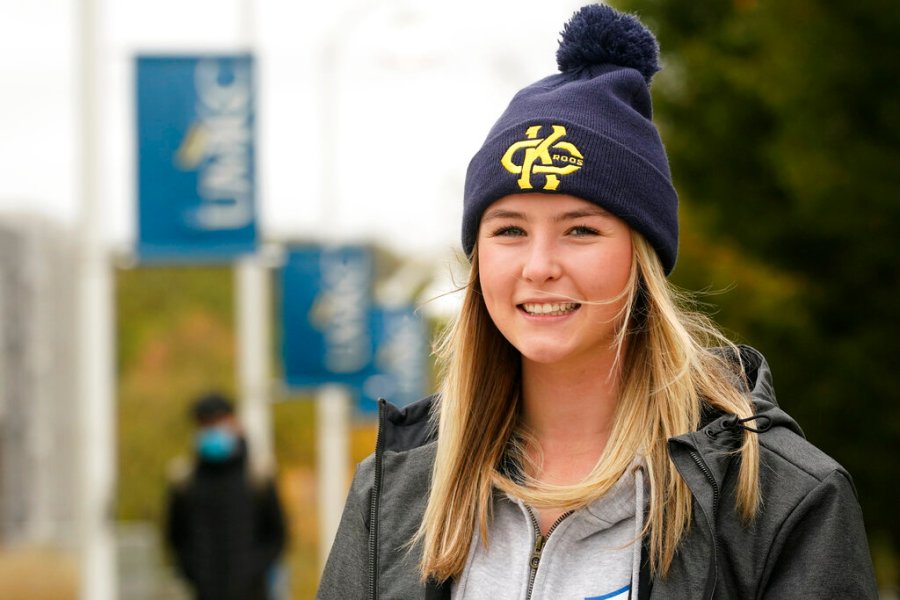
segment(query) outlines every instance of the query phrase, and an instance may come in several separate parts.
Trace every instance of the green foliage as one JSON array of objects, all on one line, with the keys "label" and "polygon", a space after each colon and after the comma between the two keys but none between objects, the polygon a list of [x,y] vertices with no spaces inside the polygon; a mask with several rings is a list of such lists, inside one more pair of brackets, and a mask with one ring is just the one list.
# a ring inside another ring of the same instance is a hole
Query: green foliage
[{"label": "green foliage", "polygon": [[228,268],[141,268],[118,271],[116,285],[119,387],[118,422],[119,487],[117,513],[121,519],[160,520],[169,464],[177,456],[189,456],[193,432],[188,415],[189,406],[196,395],[216,388],[233,396],[235,359],[232,316],[233,306],[232,275]]},{"label": "green foliage", "polygon": [[675,278],[684,285],[731,287],[731,291],[716,298],[719,321],[765,351],[772,365],[782,405],[798,419],[811,440],[841,461],[854,475],[869,530],[891,548],[900,545],[900,523],[894,516],[894,489],[883,483],[900,477],[900,401],[893,358],[900,325],[896,304],[900,289],[896,270],[900,247],[900,3],[877,1],[786,0],[683,3],[677,0],[619,0],[616,7],[636,11],[658,32],[664,66],[654,85],[655,107],[683,205],[699,232],[687,232]]}]

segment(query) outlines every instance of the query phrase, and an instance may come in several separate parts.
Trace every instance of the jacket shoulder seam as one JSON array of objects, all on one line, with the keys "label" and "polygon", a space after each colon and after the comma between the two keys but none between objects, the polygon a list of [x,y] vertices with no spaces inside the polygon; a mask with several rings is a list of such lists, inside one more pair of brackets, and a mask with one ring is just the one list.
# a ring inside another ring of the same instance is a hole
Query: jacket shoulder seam
[{"label": "jacket shoulder seam", "polygon": [[760,438],[760,446],[777,456],[791,466],[796,469],[808,475],[819,483],[822,482],[836,472],[841,473],[843,470],[839,464],[823,453],[826,460],[818,459],[816,464],[820,465],[826,471],[812,469],[810,465],[804,464],[788,456],[784,450],[776,445],[765,442],[762,436]]}]

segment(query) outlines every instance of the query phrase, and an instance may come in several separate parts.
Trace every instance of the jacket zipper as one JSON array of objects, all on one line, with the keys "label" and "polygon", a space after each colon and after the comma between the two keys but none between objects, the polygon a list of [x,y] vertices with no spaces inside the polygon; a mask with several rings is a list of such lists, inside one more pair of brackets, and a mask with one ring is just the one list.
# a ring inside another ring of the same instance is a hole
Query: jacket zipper
[{"label": "jacket zipper", "polygon": [[378,514],[381,480],[383,440],[382,435],[385,401],[379,398],[378,405],[378,422],[375,449],[374,481],[370,498],[369,517],[369,525],[370,529],[368,542],[369,558],[369,600],[377,600],[377,579],[378,559],[377,555],[378,539]]},{"label": "jacket zipper", "polygon": [[529,560],[530,568],[530,572],[526,600],[530,600],[532,595],[534,583],[542,554],[543,549],[550,536],[559,524],[573,512],[569,511],[560,516],[551,526],[545,536],[540,533],[540,527],[536,518],[530,508],[526,507],[526,510],[534,526],[536,534],[535,543],[532,553]]},{"label": "jacket zipper", "polygon": [[719,502],[719,488],[711,471],[697,450],[691,450],[690,455],[692,459],[698,467],[703,473],[713,490],[713,511],[714,523],[716,519]]},{"label": "jacket zipper", "polygon": [[[692,449],[689,453],[693,461],[698,467],[704,475],[713,490],[713,511],[712,522],[710,525],[714,544],[713,567],[713,576],[717,578],[717,557],[720,551],[720,545],[718,536],[715,529],[719,504],[719,488],[711,471],[696,449]],[[712,598],[715,588],[713,584],[709,597]]]}]

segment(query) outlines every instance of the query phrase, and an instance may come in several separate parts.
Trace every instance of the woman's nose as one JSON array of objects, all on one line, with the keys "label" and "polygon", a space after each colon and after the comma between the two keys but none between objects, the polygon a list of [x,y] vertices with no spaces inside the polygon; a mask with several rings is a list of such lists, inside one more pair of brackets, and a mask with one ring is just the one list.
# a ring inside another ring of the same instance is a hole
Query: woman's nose
[{"label": "woman's nose", "polygon": [[538,283],[559,278],[561,269],[558,257],[550,241],[537,238],[527,247],[522,266],[522,278],[528,282]]}]

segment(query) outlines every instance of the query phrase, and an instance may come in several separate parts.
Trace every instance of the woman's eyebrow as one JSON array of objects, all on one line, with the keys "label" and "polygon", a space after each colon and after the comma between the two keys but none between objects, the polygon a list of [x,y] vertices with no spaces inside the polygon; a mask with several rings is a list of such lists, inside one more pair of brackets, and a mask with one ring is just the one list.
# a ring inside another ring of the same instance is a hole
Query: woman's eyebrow
[{"label": "woman's eyebrow", "polygon": [[[594,216],[609,217],[610,213],[602,208],[597,206],[593,206],[565,212],[553,217],[553,221],[558,222]],[[494,219],[510,219],[527,220],[526,214],[514,210],[499,208],[487,210],[481,221],[488,221]]]},{"label": "woman's eyebrow", "polygon": [[506,209],[493,209],[486,212],[481,221],[488,221],[494,219],[514,219],[525,220],[525,216],[523,213]]},{"label": "woman's eyebrow", "polygon": [[594,216],[609,217],[611,213],[599,207],[590,207],[566,212],[556,216],[553,220],[558,222],[577,219]]}]

